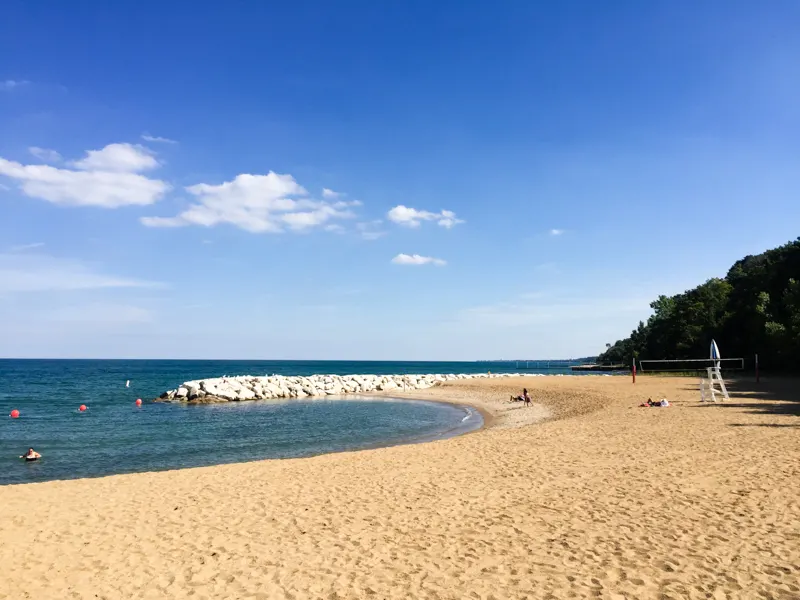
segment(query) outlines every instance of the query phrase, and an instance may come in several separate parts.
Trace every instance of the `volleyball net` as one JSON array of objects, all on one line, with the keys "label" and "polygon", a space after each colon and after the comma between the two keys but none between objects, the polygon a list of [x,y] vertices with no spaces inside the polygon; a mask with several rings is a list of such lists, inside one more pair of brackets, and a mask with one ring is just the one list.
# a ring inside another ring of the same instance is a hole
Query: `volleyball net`
[{"label": "volleyball net", "polygon": [[638,361],[638,368],[641,373],[680,372],[705,372],[709,368],[719,366],[721,372],[736,372],[745,370],[745,358],[720,358],[716,359],[708,358],[703,359],[650,359]]}]

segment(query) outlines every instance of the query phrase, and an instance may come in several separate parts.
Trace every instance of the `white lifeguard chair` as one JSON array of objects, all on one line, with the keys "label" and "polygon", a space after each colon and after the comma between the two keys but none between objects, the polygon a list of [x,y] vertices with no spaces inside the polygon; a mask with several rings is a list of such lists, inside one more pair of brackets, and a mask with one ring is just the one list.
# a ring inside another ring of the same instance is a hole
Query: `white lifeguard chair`
[{"label": "white lifeguard chair", "polygon": [[701,402],[717,402],[718,395],[722,396],[719,401],[730,400],[721,372],[721,357],[716,343],[712,338],[710,349],[710,358],[713,365],[707,368],[707,378],[700,378]]}]

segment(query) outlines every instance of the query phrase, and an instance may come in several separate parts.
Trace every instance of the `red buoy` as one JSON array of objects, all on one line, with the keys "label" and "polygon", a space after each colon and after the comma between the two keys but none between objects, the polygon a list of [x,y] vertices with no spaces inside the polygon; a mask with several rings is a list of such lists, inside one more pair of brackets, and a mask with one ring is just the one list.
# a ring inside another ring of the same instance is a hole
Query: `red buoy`
[{"label": "red buoy", "polygon": [[141,399],[137,399],[135,402],[136,406],[139,407],[142,405],[142,401]]},{"label": "red buoy", "polygon": [[82,404],[79,408],[79,411],[83,412],[84,411],[87,409],[86,405]]},{"label": "red buoy", "polygon": [[18,418],[19,418],[20,414],[19,410],[15,409],[13,409],[10,413],[10,417],[15,419]]}]

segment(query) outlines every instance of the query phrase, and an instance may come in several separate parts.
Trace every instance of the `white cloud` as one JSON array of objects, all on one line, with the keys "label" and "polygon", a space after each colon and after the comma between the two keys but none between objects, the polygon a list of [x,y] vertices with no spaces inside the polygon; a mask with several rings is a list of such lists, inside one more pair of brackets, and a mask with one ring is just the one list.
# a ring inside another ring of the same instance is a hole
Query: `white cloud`
[{"label": "white cloud", "polygon": [[60,162],[62,159],[61,155],[55,150],[43,148],[33,146],[28,148],[28,151],[35,157],[45,162]]},{"label": "white cloud", "polygon": [[4,81],[0,81],[0,91],[9,91],[19,87],[25,86],[29,84],[30,82],[26,80],[6,80]]},{"label": "white cloud", "polygon": [[5,191],[9,191],[11,188],[8,186],[4,184],[0,183],[0,190]]},{"label": "white cloud", "polygon": [[151,151],[143,146],[124,143],[112,143],[99,150],[88,150],[86,157],[78,161],[74,161],[71,166],[81,170],[135,173],[156,168],[160,165]]},{"label": "white cloud", "polygon": [[114,208],[130,205],[149,205],[159,200],[171,187],[168,183],[142,175],[136,172],[158,166],[158,162],[146,149],[128,144],[111,144],[100,150],[88,152],[86,158],[71,164],[79,170],[60,168],[47,165],[26,165],[0,158],[0,174],[17,181],[25,194],[30,197],[41,199],[57,204],[75,206],[94,206],[106,208]]},{"label": "white cloud", "polygon": [[454,225],[464,223],[464,221],[457,218],[454,212],[446,210],[442,210],[439,214],[439,217],[437,221],[437,224],[448,229],[454,226]]},{"label": "white cloud", "polygon": [[44,242],[35,242],[37,243],[32,243],[14,246],[9,250],[12,252],[23,252],[45,246]]},{"label": "white cloud", "polygon": [[337,192],[328,188],[323,188],[322,193],[323,198],[330,199],[334,199],[338,198],[344,194]]},{"label": "white cloud", "polygon": [[0,254],[0,293],[71,291],[110,288],[159,287],[158,283],[104,274],[95,271],[78,261],[37,254]]},{"label": "white cloud", "polygon": [[367,222],[361,222],[356,225],[356,228],[363,239],[372,241],[384,236],[387,232],[379,228],[383,224],[382,220],[379,219]]},{"label": "white cloud", "polygon": [[0,158],[0,174],[19,181],[22,191],[28,196],[45,200],[57,204],[77,206],[95,206],[107,208],[115,208],[128,205],[149,205],[160,199],[170,188],[168,183],[133,173],[94,171],[76,171],[43,165],[25,165]]},{"label": "white cloud", "polygon": [[329,224],[324,227],[325,231],[331,232],[334,233],[338,233],[340,234],[345,232],[345,228],[342,225],[338,224]]},{"label": "white cloud", "polygon": [[391,262],[400,265],[425,265],[430,264],[438,266],[442,266],[446,265],[446,261],[432,257],[423,256],[416,254],[410,255],[401,253],[394,257]]},{"label": "white cloud", "polygon": [[196,203],[175,217],[145,217],[140,220],[144,225],[152,227],[177,227],[195,225],[210,227],[220,224],[229,224],[254,233],[279,233],[287,229],[299,231],[327,225],[333,220],[354,217],[350,208],[361,205],[358,201],[338,201],[334,203],[307,198],[307,191],[290,175],[270,172],[266,175],[241,174],[232,180],[218,185],[200,184],[190,186],[185,189],[196,198]]},{"label": "white cloud", "polygon": [[141,135],[141,139],[148,142],[154,143],[177,144],[177,141],[169,138],[157,136],[153,136],[145,133]]},{"label": "white cloud", "polygon": [[549,233],[553,236],[559,236],[563,234],[565,230],[561,229],[551,229]]},{"label": "white cloud", "polygon": [[400,225],[414,228],[419,227],[422,221],[435,221],[438,225],[449,229],[455,225],[465,222],[457,218],[454,212],[446,210],[436,213],[423,210],[419,210],[401,205],[392,208],[387,214],[389,220]]}]

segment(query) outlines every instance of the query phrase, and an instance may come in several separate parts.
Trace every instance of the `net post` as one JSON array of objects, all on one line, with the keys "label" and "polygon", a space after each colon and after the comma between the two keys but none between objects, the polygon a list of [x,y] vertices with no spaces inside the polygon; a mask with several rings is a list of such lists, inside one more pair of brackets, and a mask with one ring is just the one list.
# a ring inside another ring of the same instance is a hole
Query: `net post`
[{"label": "net post", "polygon": [[758,359],[758,355],[756,352],[755,357],[755,369],[756,383],[760,383],[759,363]]},{"label": "net post", "polygon": [[632,359],[632,382],[635,386],[636,380],[636,360],[635,355]]}]

